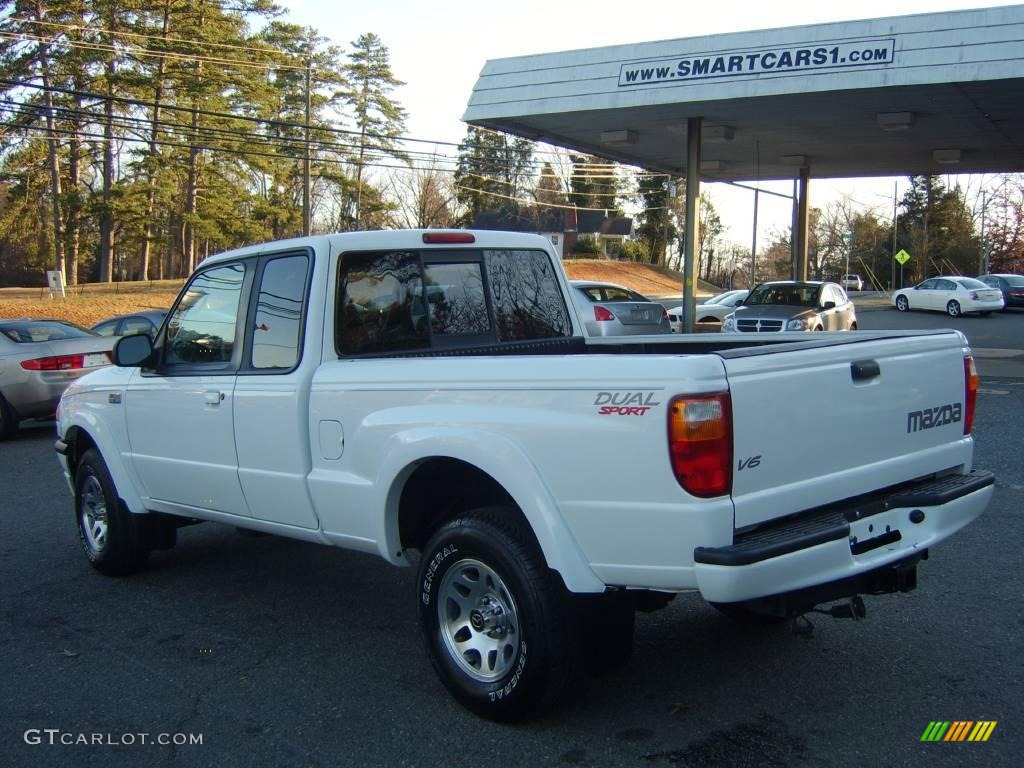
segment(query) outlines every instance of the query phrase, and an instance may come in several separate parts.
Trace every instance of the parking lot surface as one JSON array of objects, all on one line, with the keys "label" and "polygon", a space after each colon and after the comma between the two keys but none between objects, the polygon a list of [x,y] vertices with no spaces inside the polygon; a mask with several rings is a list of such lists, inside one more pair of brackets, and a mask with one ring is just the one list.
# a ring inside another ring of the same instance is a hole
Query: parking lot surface
[{"label": "parking lot surface", "polygon": [[[0,452],[0,766],[475,766],[1018,766],[1024,743],[1024,686],[1021,544],[1024,534],[1024,377],[983,372],[976,428],[976,466],[993,470],[999,477],[993,503],[983,517],[938,549],[919,569],[919,588],[911,594],[866,598],[867,619],[857,622],[813,614],[807,623],[756,631],[734,624],[693,596],[681,596],[667,610],[639,616],[634,658],[624,670],[580,685],[570,708],[530,725],[502,726],[477,719],[453,703],[431,670],[416,627],[412,575],[368,556],[271,537],[242,536],[230,527],[208,524],[183,529],[176,549],[155,555],[150,568],[134,578],[110,579],[93,572],[79,550],[70,497],[53,454],[53,425],[29,426]],[[991,738],[985,743],[922,743],[924,729],[935,720],[996,720]],[[1024,339],[1024,313],[958,320],[968,334],[1000,332],[990,348]],[[906,316],[879,309],[877,321],[895,328]],[[202,738],[202,744],[173,744],[177,735]],[[73,743],[95,734],[106,743]],[[937,327],[949,327],[951,319],[936,315]],[[152,743],[166,733],[170,745]]]}]

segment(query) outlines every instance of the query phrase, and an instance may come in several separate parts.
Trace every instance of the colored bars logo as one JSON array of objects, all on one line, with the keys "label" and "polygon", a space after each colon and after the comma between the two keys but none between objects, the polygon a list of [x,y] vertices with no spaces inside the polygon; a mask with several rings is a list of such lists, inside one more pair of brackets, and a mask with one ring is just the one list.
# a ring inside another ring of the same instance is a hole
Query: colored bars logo
[{"label": "colored bars logo", "polygon": [[921,737],[921,742],[936,742],[940,741],[955,742],[969,741],[974,742],[988,741],[998,721],[931,721]]}]

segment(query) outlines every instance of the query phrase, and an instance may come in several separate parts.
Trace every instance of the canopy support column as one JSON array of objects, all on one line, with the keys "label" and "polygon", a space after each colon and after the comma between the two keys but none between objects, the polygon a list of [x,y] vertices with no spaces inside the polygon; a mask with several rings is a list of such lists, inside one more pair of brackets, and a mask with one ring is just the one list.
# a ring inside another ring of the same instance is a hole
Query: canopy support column
[{"label": "canopy support column", "polygon": [[804,281],[808,279],[808,241],[809,218],[808,201],[809,179],[809,168],[805,166],[800,169],[798,189],[798,206],[796,231],[794,235],[797,245],[795,256],[796,280]]},{"label": "canopy support column", "polygon": [[684,276],[682,314],[682,333],[693,333],[695,324],[695,287],[694,276],[699,238],[700,182],[701,149],[702,137],[702,117],[687,119],[687,164],[684,257]]}]

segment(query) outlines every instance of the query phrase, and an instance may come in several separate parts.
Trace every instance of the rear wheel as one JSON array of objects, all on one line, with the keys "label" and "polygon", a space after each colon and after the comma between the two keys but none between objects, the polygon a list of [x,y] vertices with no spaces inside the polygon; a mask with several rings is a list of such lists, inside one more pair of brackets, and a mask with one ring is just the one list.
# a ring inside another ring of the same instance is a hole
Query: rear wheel
[{"label": "rear wheel", "polygon": [[444,685],[459,702],[481,716],[498,721],[520,720],[541,713],[559,701],[578,667],[571,645],[573,608],[558,576],[548,569],[538,545],[522,523],[517,510],[506,505],[475,509],[441,526],[424,547],[418,574],[418,598],[420,621],[429,656]]},{"label": "rear wheel", "polygon": [[18,423],[17,418],[14,412],[2,395],[0,395],[0,439],[6,439],[14,436],[18,429]]},{"label": "rear wheel", "polygon": [[961,315],[961,307],[959,303],[954,300],[950,300],[946,306],[946,311],[949,316],[953,317],[957,317]]},{"label": "rear wheel", "polygon": [[129,512],[119,498],[111,476],[99,452],[94,448],[86,451],[80,459],[75,477],[75,510],[82,547],[92,566],[106,575],[123,575],[137,571],[143,567],[149,552],[144,517]]},{"label": "rear wheel", "polygon": [[852,331],[856,331],[857,329],[857,323],[855,322],[853,322],[850,327],[849,330]]},{"label": "rear wheel", "polygon": [[896,299],[896,307],[898,311],[905,312],[909,310],[909,303],[907,298],[903,295],[899,295]]}]

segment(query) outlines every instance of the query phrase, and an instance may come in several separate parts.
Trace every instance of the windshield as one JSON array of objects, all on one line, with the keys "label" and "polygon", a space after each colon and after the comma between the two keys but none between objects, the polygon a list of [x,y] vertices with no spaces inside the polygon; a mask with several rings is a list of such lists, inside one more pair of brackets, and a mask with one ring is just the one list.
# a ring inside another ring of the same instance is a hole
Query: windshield
[{"label": "windshield", "polygon": [[717,304],[722,302],[734,295],[737,291],[730,290],[713,296],[701,302],[706,305],[711,304]]},{"label": "windshield", "polygon": [[0,332],[12,340],[19,343],[38,343],[65,339],[91,337],[99,335],[72,323],[61,321],[37,320],[19,321],[0,324]]},{"label": "windshield", "polygon": [[816,284],[796,283],[787,283],[783,284],[764,284],[757,287],[745,300],[745,305],[779,305],[813,307],[818,307],[818,296],[821,286]]}]

